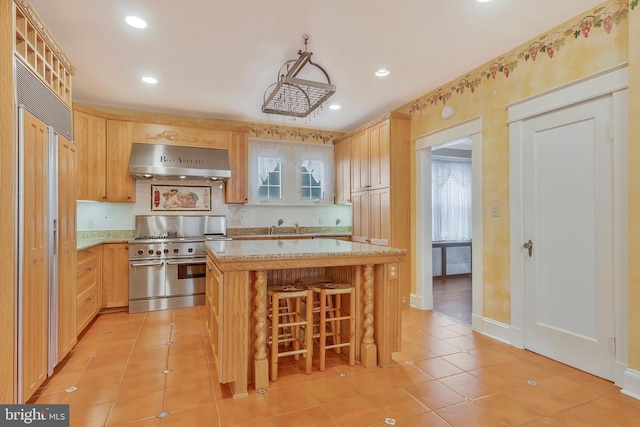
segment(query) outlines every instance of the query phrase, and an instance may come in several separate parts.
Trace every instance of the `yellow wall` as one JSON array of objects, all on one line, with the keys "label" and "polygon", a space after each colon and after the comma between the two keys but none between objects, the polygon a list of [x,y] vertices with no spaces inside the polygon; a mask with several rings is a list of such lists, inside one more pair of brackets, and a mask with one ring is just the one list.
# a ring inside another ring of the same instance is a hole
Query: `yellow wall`
[{"label": "yellow wall", "polygon": [[[607,1],[594,10],[590,10],[494,60],[409,103],[397,111],[412,112],[412,140],[477,116],[482,116],[483,243],[483,316],[505,323],[511,324],[510,307],[509,162],[509,134],[506,105],[628,61],[629,25],[629,13],[627,0]],[[447,120],[441,118],[441,111],[445,104],[453,108],[453,116]],[[500,205],[501,216],[493,217],[490,212],[493,204]],[[593,24],[585,37],[582,31],[588,21]],[[415,201],[412,222],[415,228]],[[635,301],[640,305],[640,289]],[[415,169],[412,175],[415,195]],[[551,44],[553,48],[552,56],[548,48]],[[415,293],[415,278],[411,288]],[[640,15],[637,9],[633,14]],[[415,241],[412,249],[415,254]]]},{"label": "yellow wall", "polygon": [[640,122],[637,118],[640,118],[640,8],[636,0],[634,4],[634,10],[630,12],[629,27],[629,95],[630,99],[629,112],[630,119],[629,128],[629,262],[629,367],[636,370],[640,370],[640,264],[640,256]]}]

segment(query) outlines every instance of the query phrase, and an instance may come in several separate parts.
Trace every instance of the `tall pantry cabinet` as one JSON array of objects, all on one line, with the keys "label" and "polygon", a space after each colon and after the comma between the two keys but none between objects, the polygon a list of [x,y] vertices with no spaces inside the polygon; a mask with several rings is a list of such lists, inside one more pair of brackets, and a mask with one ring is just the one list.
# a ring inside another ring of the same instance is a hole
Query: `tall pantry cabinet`
[{"label": "tall pantry cabinet", "polygon": [[[12,48],[10,57],[12,68],[11,77],[3,81],[13,92],[12,103],[2,105],[2,111],[12,111],[15,139],[3,139],[3,145],[12,146],[14,155],[5,157],[17,159],[13,182],[17,191],[14,196],[8,187],[8,199],[17,208],[13,231],[17,234],[16,245],[16,280],[12,282],[15,288],[16,311],[12,327],[5,328],[15,342],[10,346],[11,356],[2,351],[2,375],[9,368],[13,378],[0,377],[0,395],[4,403],[23,403],[29,399],[76,343],[74,302],[76,289],[76,207],[77,149],[72,141],[71,78],[74,72],[73,67],[44,24],[34,12],[27,0],[14,0],[7,14],[6,2],[2,2],[2,27],[11,29],[11,36],[4,38]],[[5,384],[9,384],[12,392],[9,397]]]},{"label": "tall pantry cabinet", "polygon": [[[374,244],[410,250],[410,162],[411,158],[410,123],[411,115],[392,112],[368,123],[334,141],[336,147],[341,146],[337,153],[343,153],[347,151],[343,145],[348,142],[350,149],[350,171],[351,180],[350,197],[341,196],[341,200],[352,200],[352,241]],[[408,298],[410,294],[410,277],[408,265],[400,265],[401,297]],[[336,182],[344,182],[348,179],[346,175],[336,177]]]}]

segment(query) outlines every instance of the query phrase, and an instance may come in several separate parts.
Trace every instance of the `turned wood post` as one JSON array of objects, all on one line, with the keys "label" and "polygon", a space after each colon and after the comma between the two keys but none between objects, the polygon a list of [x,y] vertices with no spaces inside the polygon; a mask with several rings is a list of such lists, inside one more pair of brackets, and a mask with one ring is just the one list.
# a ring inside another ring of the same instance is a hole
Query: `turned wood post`
[{"label": "turned wood post", "polygon": [[255,329],[255,336],[254,345],[255,349],[254,358],[254,378],[256,390],[268,388],[268,363],[266,349],[266,338],[267,334],[266,321],[267,312],[266,293],[266,271],[256,271],[254,282],[254,307]]},{"label": "turned wood post", "polygon": [[372,367],[377,365],[377,348],[374,339],[374,298],[373,265],[365,265],[363,271],[363,321],[364,335],[361,347],[361,362],[364,367]]}]

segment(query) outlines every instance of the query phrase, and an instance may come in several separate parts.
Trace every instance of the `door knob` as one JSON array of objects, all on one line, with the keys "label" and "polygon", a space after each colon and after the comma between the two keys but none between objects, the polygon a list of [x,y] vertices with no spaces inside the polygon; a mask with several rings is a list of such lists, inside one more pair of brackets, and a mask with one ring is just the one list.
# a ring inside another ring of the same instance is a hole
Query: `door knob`
[{"label": "door knob", "polygon": [[531,239],[529,239],[527,243],[526,241],[523,245],[523,248],[528,249],[528,253],[531,258],[532,254],[533,244]]}]

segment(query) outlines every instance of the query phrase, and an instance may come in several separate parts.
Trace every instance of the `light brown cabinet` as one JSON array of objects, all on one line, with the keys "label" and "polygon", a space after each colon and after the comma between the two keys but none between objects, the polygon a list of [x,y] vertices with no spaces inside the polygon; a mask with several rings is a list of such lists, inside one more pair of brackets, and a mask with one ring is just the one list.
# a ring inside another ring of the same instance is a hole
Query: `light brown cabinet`
[{"label": "light brown cabinet", "polygon": [[244,132],[228,131],[228,142],[227,146],[231,171],[231,178],[226,181],[225,186],[225,203],[230,204],[243,204],[247,202],[248,198],[248,139],[248,134]]},{"label": "light brown cabinet", "polygon": [[73,115],[73,130],[74,140],[78,148],[78,171],[77,184],[78,200],[107,201],[106,180],[106,120],[83,112],[75,111]]},{"label": "light brown cabinet", "polygon": [[77,257],[77,268],[76,272],[77,276],[76,307],[76,334],[79,335],[101,309],[102,305],[102,245],[98,245],[90,248],[79,251]]},{"label": "light brown cabinet", "polygon": [[220,375],[219,353],[222,345],[221,336],[219,331],[222,326],[220,318],[220,296],[222,289],[221,284],[223,279],[221,273],[209,258],[207,261],[205,311],[206,315],[205,320],[208,336],[214,359],[214,363],[218,369],[218,375]]},{"label": "light brown cabinet", "polygon": [[[352,241],[375,244],[410,250],[410,201],[412,196],[410,192],[410,115],[398,113],[390,113],[359,128],[335,141],[336,147],[350,140],[351,154],[351,195],[353,220],[352,225]],[[410,282],[408,274],[409,266],[400,266],[400,272],[402,297],[408,297],[410,293]]]},{"label": "light brown cabinet", "polygon": [[102,296],[102,307],[106,308],[123,307],[128,306],[129,296],[128,292],[129,286],[129,264],[128,243],[109,243],[103,245]]},{"label": "light brown cabinet", "polygon": [[[68,106],[72,106],[72,97],[71,82],[74,71],[71,64],[61,48],[55,42],[45,25],[29,6],[27,2],[13,2],[15,38],[14,51],[18,58],[56,95]],[[3,39],[3,43],[8,42]]]},{"label": "light brown cabinet", "polygon": [[386,120],[358,132],[350,137],[352,153],[352,169],[353,177],[351,190],[354,192],[389,187],[391,184],[391,164],[390,121]]},{"label": "light brown cabinet", "polygon": [[[242,357],[243,349],[241,345],[247,331],[243,326],[247,326],[249,306],[243,306],[238,302],[247,297],[247,289],[243,284],[248,278],[248,272],[230,272],[222,273],[209,257],[207,257],[206,286],[206,312],[207,330],[217,372],[218,381],[222,383],[234,383],[239,375],[246,374],[247,370],[247,360]],[[235,389],[232,384],[232,393]]]},{"label": "light brown cabinet", "polygon": [[132,122],[112,120],[107,120],[106,125],[107,130],[106,137],[107,144],[106,155],[106,192],[108,201],[121,202],[135,202],[135,181],[128,171],[130,154],[132,149],[133,139],[133,127]]},{"label": "light brown cabinet", "polygon": [[26,402],[35,392],[47,377],[48,323],[48,272],[47,265],[49,261],[46,229],[47,225],[47,129],[46,125],[26,111],[24,117],[23,147],[24,157],[24,233],[23,240],[24,246],[22,303],[20,308],[22,319],[22,394],[19,398],[21,402]]},{"label": "light brown cabinet", "polygon": [[386,246],[390,246],[392,224],[391,223],[391,208],[390,197],[391,189],[387,188],[353,193],[353,203],[352,207],[353,217],[352,240],[357,242],[368,243]]},{"label": "light brown cabinet", "polygon": [[334,157],[335,179],[335,204],[351,204],[351,140],[350,138],[334,145]]},{"label": "light brown cabinet", "polygon": [[58,326],[58,349],[57,360],[61,361],[71,350],[77,342],[76,325],[76,255],[77,251],[76,222],[76,204],[77,146],[60,135],[58,141],[58,247],[58,293],[57,304]]}]

